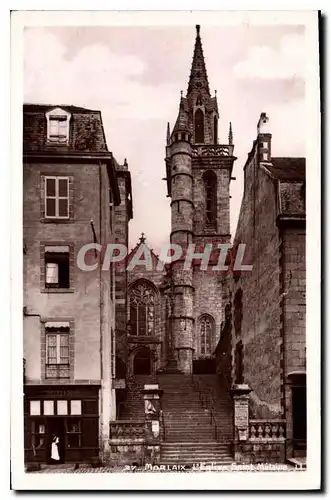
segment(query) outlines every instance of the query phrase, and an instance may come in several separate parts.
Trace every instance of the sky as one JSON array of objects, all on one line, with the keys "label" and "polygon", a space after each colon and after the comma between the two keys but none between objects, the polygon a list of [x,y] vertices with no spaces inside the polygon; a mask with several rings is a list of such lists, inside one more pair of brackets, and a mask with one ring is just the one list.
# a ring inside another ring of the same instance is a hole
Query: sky
[{"label": "sky", "polygon": [[[141,233],[145,232],[149,246],[157,252],[162,244],[169,242],[171,212],[170,199],[166,197],[165,168],[165,144],[167,121],[173,127],[177,116],[181,89],[186,94],[195,40],[195,25],[179,27],[40,27],[26,28],[24,32],[24,103],[69,104],[101,110],[108,148],[120,164],[127,159],[132,178],[134,219],[130,222],[130,248],[134,247]],[[231,182],[230,218],[231,232],[235,232],[243,189],[243,167],[256,135],[256,126],[261,112],[266,112],[270,118],[269,127],[272,133],[272,156],[305,156],[305,100],[305,36],[304,25],[259,26],[246,23],[232,26],[201,26],[201,36],[211,94],[217,89],[219,113],[219,143],[227,144],[229,122],[232,122],[236,160],[233,171],[236,180]]]}]

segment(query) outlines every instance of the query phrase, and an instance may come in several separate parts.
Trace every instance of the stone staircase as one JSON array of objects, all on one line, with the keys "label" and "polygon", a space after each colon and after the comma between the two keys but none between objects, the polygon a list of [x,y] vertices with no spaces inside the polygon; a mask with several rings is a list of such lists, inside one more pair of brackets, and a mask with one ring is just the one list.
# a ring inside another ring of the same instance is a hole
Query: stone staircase
[{"label": "stone staircase", "polygon": [[210,406],[211,400],[217,424],[217,436],[218,440],[231,442],[233,438],[233,407],[232,398],[227,388],[222,386],[222,379],[217,375],[194,375],[195,384],[206,397],[207,407]]},{"label": "stone staircase", "polygon": [[143,397],[140,391],[143,389],[145,384],[149,384],[156,383],[155,377],[150,376],[146,375],[140,375],[135,377],[128,381],[128,386],[127,399],[121,406],[118,419],[123,420],[144,420],[144,402]]},{"label": "stone staircase", "polygon": [[[224,389],[218,390],[218,380],[216,375],[211,376],[204,382],[199,380],[199,384],[194,383],[191,376],[180,374],[163,374],[158,376],[158,383],[163,392],[162,401],[164,428],[165,430],[161,447],[161,464],[189,464],[204,463],[225,464],[232,463],[231,446],[233,428],[232,417],[232,405],[231,400]],[[212,398],[216,394],[221,400],[212,404]],[[212,405],[214,407],[212,419],[211,412]]]}]

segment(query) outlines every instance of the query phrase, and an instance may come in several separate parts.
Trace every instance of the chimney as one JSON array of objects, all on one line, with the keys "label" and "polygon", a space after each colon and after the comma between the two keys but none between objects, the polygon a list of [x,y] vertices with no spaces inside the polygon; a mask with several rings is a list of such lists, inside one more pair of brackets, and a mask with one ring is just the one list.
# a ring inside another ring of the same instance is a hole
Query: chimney
[{"label": "chimney", "polygon": [[272,136],[270,132],[269,118],[265,113],[261,113],[257,126],[258,142],[259,160],[262,162],[271,162],[271,140]]}]

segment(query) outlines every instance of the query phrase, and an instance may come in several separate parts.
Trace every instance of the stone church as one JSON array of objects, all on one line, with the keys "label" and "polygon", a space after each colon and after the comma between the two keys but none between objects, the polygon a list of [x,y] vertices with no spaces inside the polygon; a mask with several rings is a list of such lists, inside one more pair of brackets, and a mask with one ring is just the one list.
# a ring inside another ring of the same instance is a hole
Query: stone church
[{"label": "stone church", "polygon": [[[142,464],[148,462],[163,464],[281,462],[303,458],[306,452],[306,349],[305,326],[306,303],[305,258],[305,158],[273,158],[271,132],[265,129],[266,115],[262,112],[253,144],[244,167],[244,189],[237,230],[233,238],[234,249],[244,242],[252,272],[231,272],[232,255],[224,262],[230,271],[219,270],[220,245],[230,245],[229,190],[235,158],[231,124],[226,142],[218,138],[218,100],[210,91],[199,29],[196,25],[195,47],[186,95],[181,95],[177,117],[166,132],[165,178],[171,213],[170,244],[180,246],[183,255],[167,264],[148,245],[144,233],[126,259],[111,263],[105,272],[98,264],[103,246],[112,243],[128,246],[130,221],[134,215],[131,175],[127,161],[120,165],[108,149],[100,111],[65,105],[25,104],[23,110],[23,171],[24,177],[23,248],[24,295],[23,299],[24,441],[26,463],[52,464],[51,447],[54,434],[60,439],[60,463]],[[92,268],[79,267],[78,256],[87,242],[93,242]],[[131,265],[146,247],[150,255],[150,265]],[[207,247],[211,253],[205,268],[200,264]]]},{"label": "stone church", "polygon": [[[217,344],[223,317],[224,284],[221,273],[209,270],[203,271],[197,263],[184,270],[184,258],[177,260],[167,267],[167,272],[157,271],[158,257],[152,251],[153,271],[147,271],[142,267],[128,271],[125,279],[121,267],[117,274],[117,300],[123,301],[116,317],[117,330],[118,362],[131,375],[144,373],[152,375],[171,368],[187,374],[197,371],[209,373],[216,372],[213,354]],[[190,243],[203,252],[204,246],[230,242],[229,199],[229,188],[234,160],[231,124],[227,144],[219,144],[218,125],[219,115],[216,95],[211,96],[198,25],[191,70],[186,96],[181,95],[178,114],[172,132],[168,123],[166,143],[166,181],[171,210],[171,227],[170,242],[181,246],[184,254]],[[126,244],[128,239],[128,221],[131,214],[129,204],[126,208],[122,205],[115,210],[122,214],[117,241]],[[127,200],[130,195],[123,181],[122,200]],[[126,327],[128,332],[127,340],[123,343]],[[138,244],[146,244],[143,236]]]},{"label": "stone church", "polygon": [[[216,94],[211,96],[200,35],[200,27],[196,25],[196,36],[192,63],[186,95],[181,95],[178,114],[172,130],[168,122],[166,141],[166,181],[171,210],[170,242],[181,246],[184,255],[160,271],[159,258],[150,248],[152,265],[150,269],[138,266],[126,271],[123,264],[116,269],[116,380],[124,380],[116,391],[117,419],[130,420],[144,418],[141,391],[146,383],[156,383],[163,392],[163,443],[160,455],[163,461],[205,459],[218,462],[235,460],[247,462],[295,460],[305,455],[306,440],[305,363],[305,251],[305,158],[274,158],[271,154],[271,134],[266,130],[268,117],[262,112],[257,128],[257,137],[244,167],[245,185],[237,232],[234,236],[234,248],[242,242],[248,244],[248,259],[254,270],[250,273],[215,271],[213,265],[219,254],[218,244],[230,244],[229,190],[235,158],[231,122],[227,141],[220,141],[218,135],[219,114]],[[132,196],[128,173],[118,166],[118,174],[123,177],[120,189],[122,202],[116,209],[118,224],[116,242],[128,243],[128,223],[132,215]],[[284,263],[294,261],[294,299],[289,295],[285,308],[286,282]],[[202,254],[207,244],[212,247],[211,260],[204,270],[200,267]],[[185,266],[184,258],[193,244],[196,253],[191,266]],[[143,235],[128,257],[128,263],[147,241]],[[285,247],[291,241],[297,257],[289,255]],[[254,303],[256,314],[251,310],[248,299]],[[284,313],[290,328],[285,332]],[[280,192],[280,204],[274,194]]]}]

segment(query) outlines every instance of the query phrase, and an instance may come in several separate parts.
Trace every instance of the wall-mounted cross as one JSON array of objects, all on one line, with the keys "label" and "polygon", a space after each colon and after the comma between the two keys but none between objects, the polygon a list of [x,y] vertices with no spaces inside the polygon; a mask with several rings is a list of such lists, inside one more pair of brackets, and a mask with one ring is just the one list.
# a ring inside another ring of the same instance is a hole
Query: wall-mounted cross
[{"label": "wall-mounted cross", "polygon": [[140,240],[139,238],[140,243],[145,243],[146,239],[144,232],[142,232],[141,235]]}]

